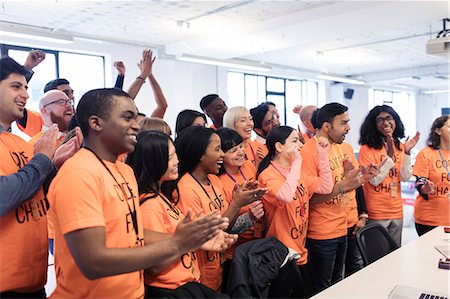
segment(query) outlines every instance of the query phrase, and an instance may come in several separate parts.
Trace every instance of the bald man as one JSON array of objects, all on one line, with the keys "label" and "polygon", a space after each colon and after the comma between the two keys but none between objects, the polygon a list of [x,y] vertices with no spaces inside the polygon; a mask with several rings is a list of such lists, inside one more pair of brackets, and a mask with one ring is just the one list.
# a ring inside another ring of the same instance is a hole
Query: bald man
[{"label": "bald man", "polygon": [[305,106],[301,109],[299,114],[301,122],[302,122],[306,130],[304,133],[305,142],[306,141],[310,139],[316,134],[316,130],[312,124],[311,119],[313,112],[317,110],[318,108],[317,106],[311,105],[307,105],[309,106]]},{"label": "bald man", "polygon": [[40,100],[39,105],[40,111],[43,121],[43,126],[42,131],[33,137],[29,142],[32,146],[42,137],[43,133],[49,129],[53,124],[57,124],[59,129],[58,137],[57,142],[58,147],[64,138],[67,132],[69,123],[72,118],[74,114],[73,103],[73,99],[70,99],[63,91],[57,90],[50,90],[45,93]]}]

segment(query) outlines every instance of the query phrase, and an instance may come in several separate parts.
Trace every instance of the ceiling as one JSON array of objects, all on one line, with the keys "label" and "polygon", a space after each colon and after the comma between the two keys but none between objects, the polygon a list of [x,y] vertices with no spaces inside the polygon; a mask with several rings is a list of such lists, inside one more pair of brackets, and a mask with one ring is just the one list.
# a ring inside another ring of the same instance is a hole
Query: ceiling
[{"label": "ceiling", "polygon": [[156,47],[165,55],[189,54],[220,59],[240,59],[266,64],[274,68],[314,74],[323,72],[363,79],[373,84],[396,86],[400,88],[428,89],[449,88],[449,57],[430,56],[425,53],[425,43],[443,28],[442,19],[449,18],[450,0],[440,1],[264,1],[260,0],[238,1],[67,1],[2,1],[0,11],[0,25],[12,27],[32,26],[33,29],[95,39]]}]

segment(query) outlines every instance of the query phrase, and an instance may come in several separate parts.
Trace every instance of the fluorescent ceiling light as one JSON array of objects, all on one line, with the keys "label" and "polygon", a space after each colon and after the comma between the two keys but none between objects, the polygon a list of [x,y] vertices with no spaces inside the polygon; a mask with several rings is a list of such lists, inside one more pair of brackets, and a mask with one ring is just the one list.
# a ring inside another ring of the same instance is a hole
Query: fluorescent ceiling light
[{"label": "fluorescent ceiling light", "polygon": [[336,76],[324,74],[320,74],[315,76],[317,77],[315,78],[322,79],[332,81],[340,82],[345,83],[353,84],[358,85],[363,85],[367,82],[360,80],[353,79],[346,77]]},{"label": "fluorescent ceiling light", "polygon": [[204,64],[220,66],[240,69],[247,70],[264,72],[272,70],[271,68],[266,66],[244,62],[229,60],[222,60],[203,57],[191,55],[184,54],[176,57],[176,59],[182,61],[199,63]]},{"label": "fluorescent ceiling light", "polygon": [[445,93],[449,93],[450,91],[449,89],[445,89],[447,90],[431,90],[421,92],[424,94],[434,94]]},{"label": "fluorescent ceiling light", "polygon": [[0,36],[7,36],[34,40],[50,42],[56,43],[67,44],[73,43],[73,38],[71,37],[66,36],[58,34],[52,33],[37,32],[35,33],[27,32],[29,33],[24,33],[17,31],[17,32],[12,29],[8,28],[8,29],[1,28],[0,31]]}]

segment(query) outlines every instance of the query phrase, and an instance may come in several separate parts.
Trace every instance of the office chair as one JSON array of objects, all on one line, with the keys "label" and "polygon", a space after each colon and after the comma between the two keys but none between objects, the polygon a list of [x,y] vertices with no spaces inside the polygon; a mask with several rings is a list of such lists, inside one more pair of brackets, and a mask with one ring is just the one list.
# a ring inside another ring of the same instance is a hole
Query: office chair
[{"label": "office chair", "polygon": [[386,228],[380,224],[376,223],[371,223],[357,231],[356,236],[357,244],[360,251],[365,266],[375,261],[391,252],[395,250],[399,247],[389,234]]}]

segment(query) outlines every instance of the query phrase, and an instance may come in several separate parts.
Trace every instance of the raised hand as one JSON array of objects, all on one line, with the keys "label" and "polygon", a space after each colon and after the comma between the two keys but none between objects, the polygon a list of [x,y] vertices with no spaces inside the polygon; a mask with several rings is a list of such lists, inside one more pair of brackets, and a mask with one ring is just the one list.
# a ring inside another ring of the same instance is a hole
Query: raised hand
[{"label": "raised hand", "polygon": [[404,145],[405,147],[405,152],[408,156],[409,155],[412,148],[416,145],[420,138],[420,132],[417,131],[415,135],[412,139],[409,139],[409,135],[407,138]]},{"label": "raised hand", "polygon": [[303,107],[302,105],[296,105],[295,107],[294,105],[293,112],[293,113],[297,114],[301,114],[300,113]]},{"label": "raised hand", "polygon": [[433,193],[435,189],[434,184],[434,183],[430,181],[426,181],[425,184],[423,184],[420,190],[423,194],[428,194]]},{"label": "raised hand", "polygon": [[117,70],[119,74],[119,75],[124,76],[126,72],[126,69],[124,63],[121,61],[115,61],[113,64],[113,65]]},{"label": "raised hand", "polygon": [[328,139],[324,137],[319,137],[316,143],[316,150],[318,154],[328,154],[328,153],[330,149],[330,144]]},{"label": "raised hand", "polygon": [[175,239],[181,253],[192,251],[198,249],[205,243],[219,234],[228,227],[228,218],[224,217],[221,217],[219,212],[215,211],[199,217],[193,220],[192,217],[192,211],[189,211],[184,219],[179,223],[173,236]]},{"label": "raised hand", "polygon": [[395,149],[395,145],[394,140],[391,134],[389,134],[386,136],[387,150],[387,155],[392,158],[393,158]]},{"label": "raised hand", "polygon": [[301,158],[301,157],[298,147],[294,146],[287,150],[287,155],[290,159],[291,163],[296,160],[302,159]]},{"label": "raised hand", "polygon": [[261,146],[258,146],[257,151],[257,155],[260,160],[262,160],[265,156],[263,152],[263,150]]},{"label": "raised hand", "polygon": [[56,148],[57,135],[59,131],[57,124],[53,124],[42,136],[36,143],[34,147],[34,153],[36,154],[40,153],[45,155],[50,159],[52,160],[55,152]]},{"label": "raised hand", "polygon": [[29,70],[31,70],[45,60],[45,52],[44,52],[40,50],[33,50],[28,53],[28,55],[24,64],[24,67]]},{"label": "raised hand", "polygon": [[298,129],[298,138],[301,143],[304,144],[306,143],[306,141],[304,137],[303,132],[301,130],[300,125],[297,125]]},{"label": "raised hand", "polygon": [[142,58],[138,64],[138,66],[141,72],[139,77],[146,78],[151,74],[152,70],[152,64],[153,62],[151,61],[152,57],[151,54],[151,50],[144,50],[143,53]]}]

